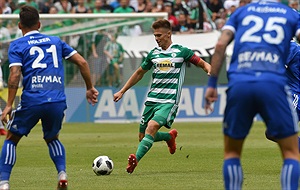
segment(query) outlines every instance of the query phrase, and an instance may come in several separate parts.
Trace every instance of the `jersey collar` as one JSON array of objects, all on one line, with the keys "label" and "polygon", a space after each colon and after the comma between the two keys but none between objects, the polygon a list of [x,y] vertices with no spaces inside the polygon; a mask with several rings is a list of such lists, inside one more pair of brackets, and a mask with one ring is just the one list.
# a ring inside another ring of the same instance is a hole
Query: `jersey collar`
[{"label": "jersey collar", "polygon": [[40,32],[36,30],[32,30],[34,31],[27,32],[24,36],[25,36],[29,35],[38,33]]},{"label": "jersey collar", "polygon": [[164,50],[160,47],[162,51],[169,51],[173,45],[173,43],[171,43],[169,47],[165,50]]}]

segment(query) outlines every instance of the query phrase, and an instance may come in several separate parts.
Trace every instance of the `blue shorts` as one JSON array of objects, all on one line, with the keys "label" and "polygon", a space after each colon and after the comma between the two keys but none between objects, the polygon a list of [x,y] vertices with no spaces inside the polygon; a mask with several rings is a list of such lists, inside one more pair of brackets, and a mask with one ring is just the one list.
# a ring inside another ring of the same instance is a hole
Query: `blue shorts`
[{"label": "blue shorts", "polygon": [[278,139],[284,138],[296,134],[298,131],[298,117],[292,105],[292,98],[288,87],[272,82],[242,82],[233,85],[227,89],[227,102],[224,115],[223,128],[223,133],[235,139],[244,139],[248,134],[252,125],[254,117],[259,113],[266,125],[268,135]]},{"label": "blue shorts", "polygon": [[298,93],[293,93],[292,91],[293,103],[292,101],[294,108],[295,109],[296,109],[298,117],[299,122],[300,120],[300,108],[299,101],[299,97]]},{"label": "blue shorts", "polygon": [[19,106],[17,109],[12,112],[12,120],[8,121],[7,129],[16,135],[22,137],[23,135],[27,136],[30,132],[33,127],[41,120],[42,127],[44,136],[44,139],[50,139],[55,137],[59,132],[61,128],[64,115],[64,111],[67,107],[65,102],[58,102],[56,103],[50,103],[39,105],[34,106],[26,107]]}]

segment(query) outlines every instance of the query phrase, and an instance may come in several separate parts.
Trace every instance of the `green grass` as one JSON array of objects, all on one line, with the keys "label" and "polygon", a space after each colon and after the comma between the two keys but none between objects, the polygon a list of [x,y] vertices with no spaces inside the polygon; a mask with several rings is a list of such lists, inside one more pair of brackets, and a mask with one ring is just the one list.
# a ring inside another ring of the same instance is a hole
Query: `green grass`
[{"label": "green grass", "polygon": [[[139,163],[133,174],[128,175],[125,170],[127,163],[127,158],[130,153],[135,153],[138,143],[138,123],[124,124],[103,124],[73,123],[64,125],[60,138],[66,149],[67,155],[67,169],[69,180],[69,190],[94,190],[98,189],[113,190],[123,189],[130,190],[157,189],[155,190],[178,189],[205,190],[212,189],[216,190],[223,189],[222,173],[223,155],[223,141],[221,123],[174,123],[173,128],[178,129],[179,133],[177,140],[177,151],[174,155],[170,155],[165,142],[156,142],[148,153]],[[23,190],[47,190],[56,188],[57,178],[56,170],[48,154],[48,149],[42,138],[41,126],[36,126],[28,137],[24,137],[20,142],[17,149],[17,161],[12,173],[10,184],[12,189]],[[278,148],[276,144],[265,139],[264,134],[265,126],[261,123],[255,123],[249,136],[245,143],[242,160],[244,175],[243,190],[273,189],[280,189],[279,177],[282,163]],[[91,169],[93,159],[100,155],[109,155],[114,162],[114,171],[109,176],[96,176]],[[161,131],[168,131],[163,127]]]}]

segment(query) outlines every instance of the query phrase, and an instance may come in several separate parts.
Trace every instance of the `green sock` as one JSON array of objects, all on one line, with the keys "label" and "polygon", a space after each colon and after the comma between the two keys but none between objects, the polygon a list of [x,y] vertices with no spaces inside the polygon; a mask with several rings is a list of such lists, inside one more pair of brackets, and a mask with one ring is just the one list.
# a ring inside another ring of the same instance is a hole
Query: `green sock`
[{"label": "green sock", "polygon": [[139,144],[138,147],[136,154],[137,161],[138,161],[149,151],[153,144],[154,140],[154,139],[151,135],[147,134],[145,136]]},{"label": "green sock", "polygon": [[157,132],[154,138],[154,142],[163,141],[167,141],[171,139],[171,135],[167,132]]}]

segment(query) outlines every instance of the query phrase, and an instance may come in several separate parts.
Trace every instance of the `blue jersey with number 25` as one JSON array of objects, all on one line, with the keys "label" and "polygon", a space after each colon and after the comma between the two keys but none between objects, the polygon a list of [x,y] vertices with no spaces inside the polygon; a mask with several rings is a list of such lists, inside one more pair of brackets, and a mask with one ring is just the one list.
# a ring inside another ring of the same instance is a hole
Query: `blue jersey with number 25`
[{"label": "blue jersey with number 25", "polygon": [[22,81],[23,89],[21,100],[21,105],[24,106],[38,105],[50,102],[61,102],[66,100],[64,89],[64,70],[62,58],[68,59],[77,52],[58,37],[53,36],[49,36],[42,34],[37,31],[31,31],[24,36],[12,42],[11,43],[9,49],[9,67],[16,66],[22,66],[23,83]]},{"label": "blue jersey with number 25", "polygon": [[288,6],[272,1],[261,1],[257,3],[251,3],[246,6],[238,8],[230,17],[228,21],[223,28],[223,30],[228,29],[234,33],[234,50],[228,72],[229,86],[236,82],[245,81],[272,81],[284,84],[286,82],[285,73],[285,66],[290,47],[290,41],[296,34],[300,33],[300,25],[299,14]]}]

